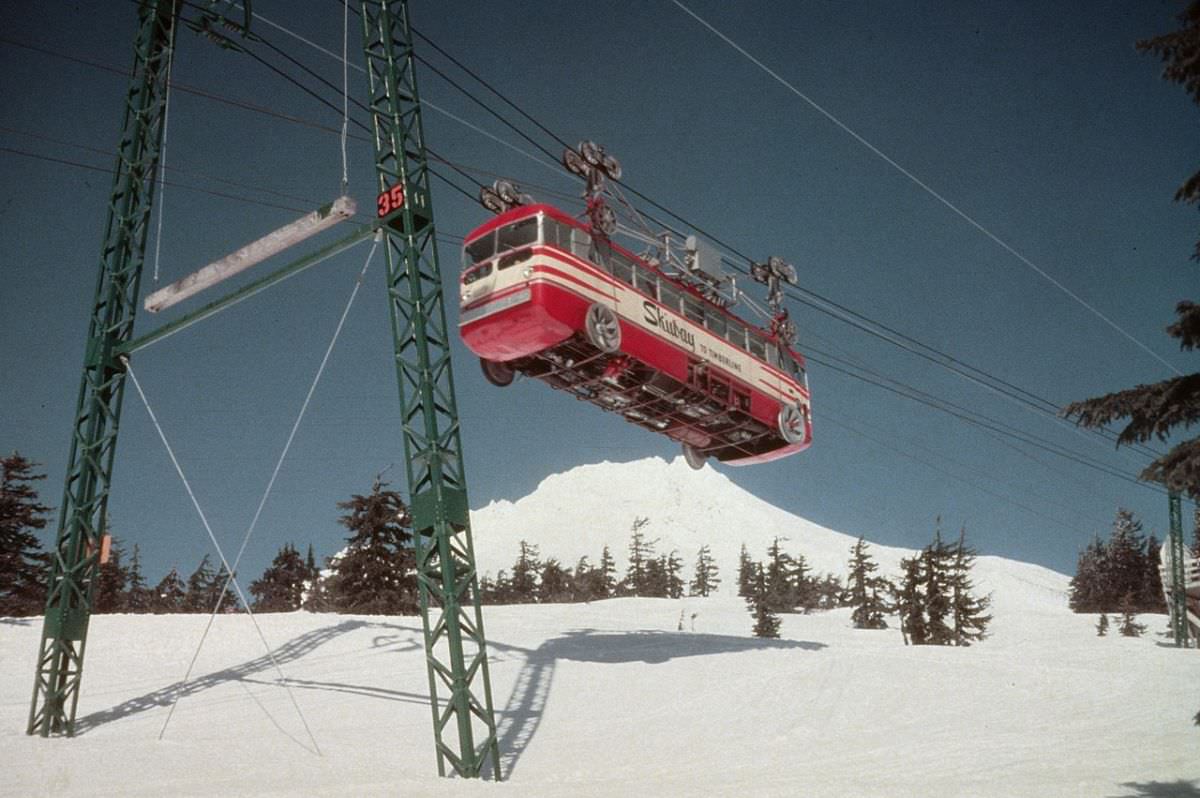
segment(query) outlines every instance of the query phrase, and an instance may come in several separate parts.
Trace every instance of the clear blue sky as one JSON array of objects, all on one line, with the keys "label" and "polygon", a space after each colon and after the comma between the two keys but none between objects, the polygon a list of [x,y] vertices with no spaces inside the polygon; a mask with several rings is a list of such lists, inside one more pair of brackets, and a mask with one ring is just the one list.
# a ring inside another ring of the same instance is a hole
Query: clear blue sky
[{"label": "clear blue sky", "polygon": [[[796,264],[802,285],[1058,404],[1164,378],[1169,369],[1044,280],[668,1],[457,5],[413,0],[414,24],[567,140],[598,140],[622,160],[627,182],[748,254],[782,256]],[[1174,28],[1177,3],[723,3],[689,0],[689,7],[898,163],[1183,372],[1196,367],[1161,330],[1195,286],[1196,211],[1171,202],[1175,187],[1197,167],[1200,112],[1132,42]],[[7,190],[0,204],[0,451],[17,450],[45,466],[45,502],[59,504],[104,218],[127,78],[11,42],[128,70],[136,5],[6,3],[0,55],[0,178]],[[724,471],[748,491],[821,524],[882,543],[918,547],[930,540],[936,515],[951,532],[964,524],[978,549],[1068,571],[1091,534],[1106,534],[1117,506],[1127,506],[1162,537],[1167,503],[1162,495],[1018,443],[993,437],[944,414],[815,364],[810,369],[816,440],[810,451],[777,463]],[[140,354],[133,364],[223,545],[233,551],[245,531],[366,254],[361,247]],[[172,281],[336,196],[341,170],[337,135],[176,90],[172,95],[168,152],[161,258],[164,281]],[[327,556],[341,545],[335,502],[368,489],[377,471],[403,485],[402,446],[381,262],[375,261],[240,571],[253,579],[286,541]],[[526,495],[546,476],[582,463],[676,455],[675,445],[533,382],[493,389],[461,346],[455,368],[472,506]],[[135,393],[126,398],[110,508],[115,535],[140,547],[149,579],[175,565],[186,575],[211,547]],[[830,352],[1135,475],[1145,461],[1020,407],[810,309],[795,307],[801,346]],[[248,59],[181,31],[174,78],[185,85],[335,129],[341,117]],[[424,116],[428,144],[453,162],[515,178],[543,199],[578,192],[573,180],[432,110]],[[341,9],[336,2],[260,0],[254,10],[331,50],[341,50]],[[532,148],[426,70],[420,76],[423,98],[529,153]],[[484,209],[435,181],[436,225],[446,237],[460,236],[486,218]],[[350,141],[350,191],[368,211],[375,191],[370,144]],[[258,32],[340,85],[339,63],[261,23]],[[448,282],[457,270],[458,249],[449,239],[440,250]],[[361,34],[352,16],[351,54],[360,63]],[[351,92],[363,99],[366,78],[352,70]],[[98,172],[13,152],[98,166]],[[160,322],[142,311],[139,334]]]}]

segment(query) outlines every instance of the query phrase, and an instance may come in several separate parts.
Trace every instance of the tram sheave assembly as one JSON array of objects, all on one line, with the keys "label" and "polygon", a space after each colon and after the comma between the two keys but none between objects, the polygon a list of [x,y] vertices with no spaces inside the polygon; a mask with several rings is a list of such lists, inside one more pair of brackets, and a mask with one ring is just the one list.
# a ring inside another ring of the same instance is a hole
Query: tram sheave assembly
[{"label": "tram sheave assembly", "polygon": [[[519,372],[680,442],[688,464],[699,469],[708,457],[734,465],[762,463],[802,451],[812,443],[810,400],[803,357],[790,347],[790,325],[781,309],[778,279],[771,283],[775,319],[768,328],[755,327],[727,310],[726,302],[698,272],[695,239],[682,259],[670,257],[670,240],[661,236],[654,251],[664,256],[639,257],[610,240],[616,220],[595,189],[602,177],[589,176],[588,225],[549,205],[509,202],[497,207],[485,188],[485,204],[501,213],[467,235],[464,246],[459,329],[465,345],[480,358],[484,376],[495,386],[508,386]],[[611,178],[614,160],[594,158],[597,173],[603,165]],[[579,159],[568,149],[567,166],[578,166]]]}]

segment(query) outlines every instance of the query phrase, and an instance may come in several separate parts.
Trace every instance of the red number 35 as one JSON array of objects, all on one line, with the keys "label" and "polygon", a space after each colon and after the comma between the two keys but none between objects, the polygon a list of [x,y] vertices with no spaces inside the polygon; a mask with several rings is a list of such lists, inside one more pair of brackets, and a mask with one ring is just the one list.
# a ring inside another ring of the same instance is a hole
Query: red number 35
[{"label": "red number 35", "polygon": [[402,207],[403,207],[405,198],[403,185],[396,185],[390,189],[379,194],[377,198],[377,216],[383,217]]}]

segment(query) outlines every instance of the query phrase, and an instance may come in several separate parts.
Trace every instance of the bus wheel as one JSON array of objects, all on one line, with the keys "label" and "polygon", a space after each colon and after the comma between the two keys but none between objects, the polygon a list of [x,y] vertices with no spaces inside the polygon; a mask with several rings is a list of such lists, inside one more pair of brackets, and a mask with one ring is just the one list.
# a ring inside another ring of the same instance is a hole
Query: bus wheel
[{"label": "bus wheel", "polygon": [[506,387],[513,382],[515,375],[514,370],[506,363],[480,358],[481,369],[488,382],[498,387]]},{"label": "bus wheel", "polygon": [[593,304],[587,311],[585,319],[585,330],[589,342],[604,353],[613,353],[619,351],[621,340],[621,333],[618,319],[616,314],[610,307],[599,304]]},{"label": "bus wheel", "polygon": [[706,461],[706,456],[693,446],[687,443],[682,443],[682,449],[685,460],[692,469],[698,470],[702,469]]},{"label": "bus wheel", "polygon": [[806,436],[806,411],[798,405],[792,404],[786,404],[781,407],[778,417],[778,430],[783,439],[790,444],[802,443]]}]

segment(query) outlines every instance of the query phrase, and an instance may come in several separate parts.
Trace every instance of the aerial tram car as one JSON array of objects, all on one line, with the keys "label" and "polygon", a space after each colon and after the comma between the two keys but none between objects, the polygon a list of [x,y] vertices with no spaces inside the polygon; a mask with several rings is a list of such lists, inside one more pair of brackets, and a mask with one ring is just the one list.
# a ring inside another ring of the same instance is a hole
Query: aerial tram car
[{"label": "aerial tram car", "polygon": [[[506,181],[483,190],[481,201],[498,215],[472,231],[464,242],[459,329],[465,345],[480,358],[483,374],[494,386],[507,386],[521,373],[679,442],[689,466],[700,469],[708,457],[733,465],[761,464],[805,450],[812,442],[811,412],[804,357],[792,348],[794,330],[782,305],[782,282],[796,282],[793,268],[776,257],[752,267],[751,276],[768,286],[770,313],[752,304],[721,269],[719,252],[692,235],[685,240],[622,228],[621,234],[646,246],[640,255],[613,241],[618,229],[615,212],[605,201],[605,177],[618,180],[621,167],[597,145],[587,141],[564,155],[566,167],[587,180],[587,210],[582,221],[548,204],[537,204]],[[752,324],[729,310],[736,302],[744,302],[766,316],[766,327]]]}]

